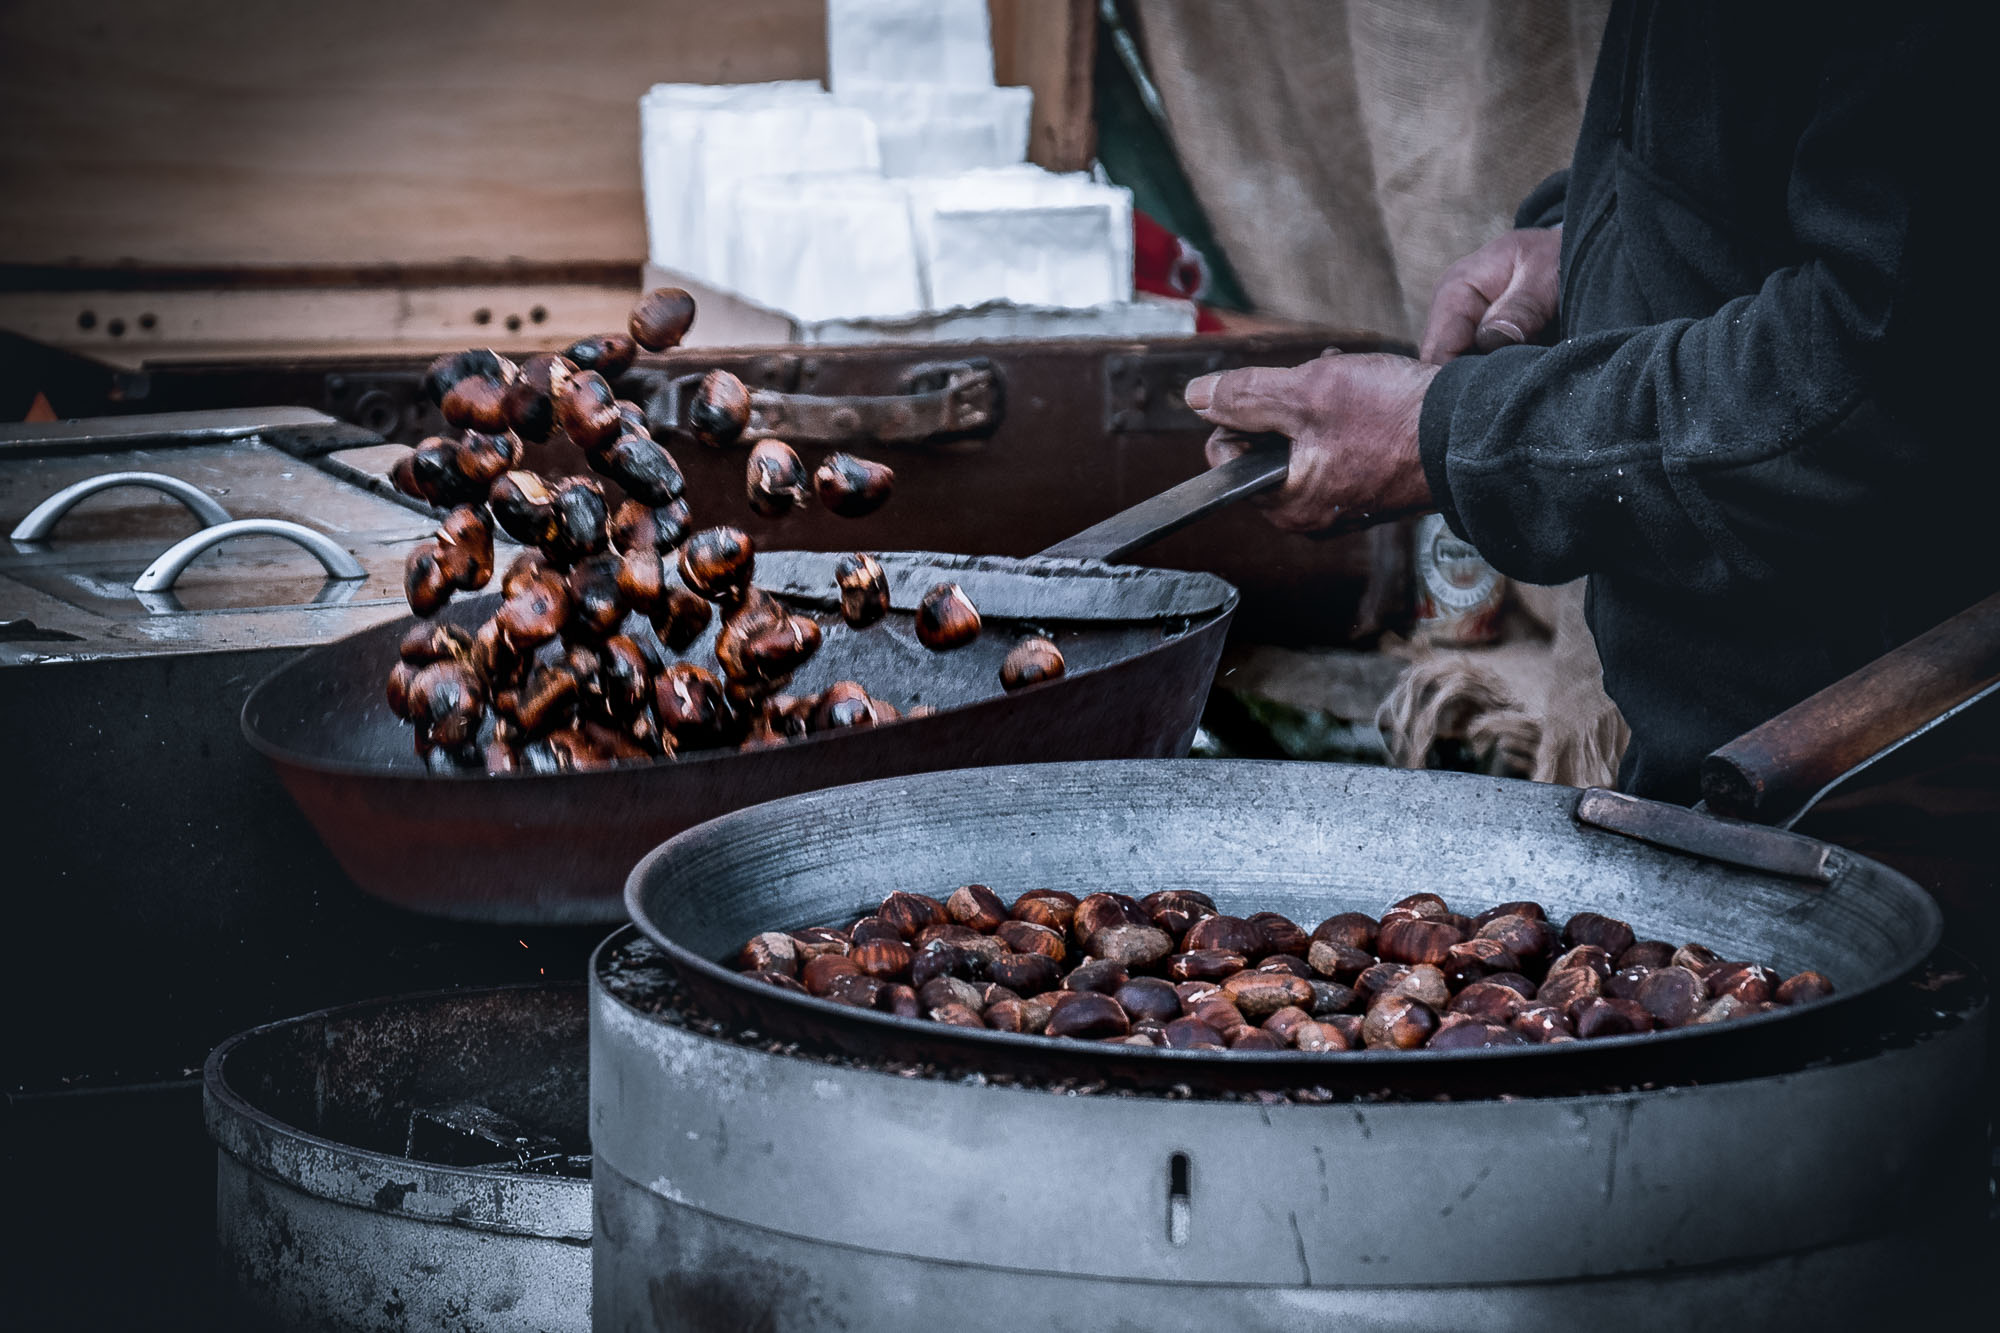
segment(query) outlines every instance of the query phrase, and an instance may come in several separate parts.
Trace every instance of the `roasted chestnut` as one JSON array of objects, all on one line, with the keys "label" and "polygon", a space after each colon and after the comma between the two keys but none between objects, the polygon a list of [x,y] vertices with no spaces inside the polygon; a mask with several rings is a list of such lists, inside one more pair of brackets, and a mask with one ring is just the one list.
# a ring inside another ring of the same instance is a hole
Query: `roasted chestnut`
[{"label": "roasted chestnut", "polygon": [[553,541],[556,533],[555,504],[554,496],[540,476],[532,472],[516,470],[505,473],[492,484],[489,500],[494,519],[507,534],[523,544],[540,547]]},{"label": "roasted chestnut", "polygon": [[730,724],[730,711],[721,683],[714,675],[698,665],[683,662],[669,665],[654,680],[654,705],[661,728],[683,746],[691,748],[719,743]]},{"label": "roasted chestnut", "polygon": [[495,615],[495,621],[502,636],[517,650],[528,649],[554,638],[561,630],[569,615],[568,585],[563,576],[550,569],[542,568],[510,581],[503,589],[507,595]]},{"label": "roasted chestnut", "polygon": [[1252,914],[1245,920],[1260,931],[1263,941],[1261,952],[1268,954],[1281,954],[1303,959],[1309,949],[1311,938],[1295,923],[1280,913],[1265,911]]},{"label": "roasted chestnut", "polygon": [[1321,976],[1343,981],[1351,980],[1377,962],[1375,956],[1367,950],[1339,944],[1316,938],[1309,947],[1307,957],[1308,967]]},{"label": "roasted chestnut", "polygon": [[[567,663],[552,663],[534,667],[522,688],[495,696],[496,708],[529,736],[542,736],[570,725],[574,719],[583,683]],[[563,748],[569,759],[574,760],[581,754],[581,747],[566,742]]]},{"label": "roasted chestnut", "polygon": [[441,560],[447,569],[456,588],[465,591],[476,591],[484,587],[494,573],[494,552],[491,528],[481,510],[469,506],[454,509],[437,531],[436,538]]},{"label": "roasted chestnut", "polygon": [[552,563],[566,566],[605,550],[609,543],[607,506],[599,483],[587,478],[567,477],[557,486],[553,494],[554,536],[539,548]]},{"label": "roasted chestnut", "polygon": [[1084,993],[1059,1005],[1049,1017],[1045,1030],[1050,1037],[1093,1038],[1127,1035],[1131,1029],[1128,1015],[1109,994]]},{"label": "roasted chestnut", "polygon": [[402,662],[418,666],[437,661],[450,660],[468,662],[472,660],[475,644],[474,636],[458,626],[439,623],[420,622],[408,629],[399,643],[398,656]]},{"label": "roasted chestnut", "polygon": [[1000,679],[1004,689],[1009,692],[1061,677],[1066,669],[1063,655],[1053,642],[1046,638],[1037,636],[1022,640],[1009,651],[1000,668]]},{"label": "roasted chestnut", "polygon": [[633,337],[614,333],[585,337],[574,342],[564,349],[562,356],[579,369],[595,371],[609,381],[624,373],[635,361],[639,348]]},{"label": "roasted chestnut", "polygon": [[943,903],[927,895],[901,891],[896,891],[886,896],[875,914],[885,923],[908,939],[928,925],[949,923],[949,917]]},{"label": "roasted chestnut", "polygon": [[842,517],[857,518],[870,514],[887,502],[893,492],[894,472],[889,467],[845,453],[834,453],[826,457],[813,475],[813,483],[821,503],[830,511]]},{"label": "roasted chestnut", "polygon": [[404,587],[408,603],[415,614],[426,618],[435,614],[449,602],[455,586],[450,565],[443,559],[437,541],[426,541],[414,548],[405,561]]},{"label": "roasted chestnut", "polygon": [[1451,999],[1447,1007],[1450,1013],[1462,1013],[1479,1019],[1496,1022],[1511,1022],[1530,1002],[1510,987],[1486,981],[1477,981],[1468,985]]},{"label": "roasted chestnut", "polygon": [[1312,933],[1312,940],[1326,942],[1347,948],[1373,952],[1379,927],[1376,919],[1360,912],[1343,912],[1330,917],[1320,923]]},{"label": "roasted chestnut", "polygon": [[1634,966],[1641,966],[1651,969],[1666,967],[1671,963],[1675,949],[1670,943],[1654,940],[1640,940],[1615,958],[1616,966],[1621,969]]},{"label": "roasted chestnut", "polygon": [[1027,891],[1018,896],[1010,910],[1013,919],[1033,922],[1058,931],[1068,930],[1079,899],[1063,890],[1044,889]]},{"label": "roasted chestnut", "polygon": [[552,370],[550,395],[553,401],[555,423],[576,445],[587,452],[597,450],[610,443],[622,426],[615,394],[605,377],[593,370],[569,370],[559,362]]},{"label": "roasted chestnut", "polygon": [[1242,918],[1223,914],[1207,916],[1190,927],[1182,942],[1184,949],[1189,952],[1217,950],[1252,957],[1264,952],[1265,942],[1262,931],[1254,924]]},{"label": "roasted chestnut", "polygon": [[883,568],[873,556],[863,553],[852,553],[840,556],[835,563],[835,574],[840,593],[841,613],[847,624],[856,629],[865,628],[881,620],[889,609],[889,590]]},{"label": "roasted chestnut", "polygon": [[736,958],[737,969],[744,971],[776,971],[796,978],[801,965],[796,942],[781,932],[765,932],[755,936],[743,946]]},{"label": "roasted chestnut", "polygon": [[1130,973],[1123,963],[1109,959],[1089,958],[1064,976],[1061,985],[1062,989],[1074,991],[1100,991],[1109,995],[1129,979]]},{"label": "roasted chestnut", "polygon": [[1792,1006],[1810,1003],[1830,997],[1834,991],[1833,983],[1823,975],[1815,971],[1805,971],[1788,978],[1775,989],[1774,1001],[1781,1005]]},{"label": "roasted chestnut", "polygon": [[649,617],[657,635],[665,646],[675,652],[685,652],[698,640],[712,619],[713,613],[708,601],[679,586],[668,586]]},{"label": "roasted chestnut", "polygon": [[638,345],[654,352],[664,351],[678,345],[691,327],[696,314],[696,303],[688,291],[675,287],[663,287],[647,292],[633,307],[627,324],[632,338]]},{"label": "roasted chestnut", "polygon": [[777,440],[768,439],[758,442],[751,451],[746,468],[746,492],[750,509],[766,518],[783,518],[808,500],[808,478],[804,467],[796,452],[789,445]]},{"label": "roasted chestnut", "polygon": [[1636,1001],[1598,997],[1583,1002],[1577,1010],[1574,1020],[1574,1028],[1578,1038],[1587,1039],[1647,1032],[1654,1026],[1652,1015]]},{"label": "roasted chestnut", "polygon": [[[1639,983],[1636,994],[1626,998],[1634,999],[1662,1027],[1673,1028],[1691,1023],[1710,998],[1709,988],[1699,976],[1685,968],[1672,965],[1649,971]],[[1578,1025],[1579,1035],[1588,1035]]]},{"label": "roasted chestnut", "polygon": [[977,638],[981,629],[981,619],[976,608],[957,584],[948,583],[935,586],[920,600],[915,617],[916,634],[920,643],[933,651],[943,652],[966,646]]},{"label": "roasted chestnut", "polygon": [[707,373],[697,386],[688,403],[687,427],[700,443],[713,447],[723,447],[734,443],[748,426],[751,412],[750,393],[740,379],[726,371],[716,369]]},{"label": "roasted chestnut", "polygon": [[615,635],[605,640],[600,653],[599,688],[605,710],[612,719],[623,722],[637,717],[651,701],[651,682],[655,667],[637,642],[627,636]]},{"label": "roasted chestnut", "polygon": [[713,527],[692,534],[681,547],[679,565],[683,580],[691,590],[712,601],[734,601],[744,598],[754,574],[754,547],[745,533],[733,527]]},{"label": "roasted chestnut", "polygon": [[469,429],[460,442],[453,459],[454,465],[480,499],[484,499],[496,479],[520,462],[523,456],[521,442],[513,433],[504,430],[490,433]]},{"label": "roasted chestnut", "polygon": [[1571,917],[1564,927],[1561,938],[1564,946],[1594,945],[1603,950],[1611,959],[1615,959],[1635,943],[1635,935],[1628,923],[1593,912],[1581,912]]},{"label": "roasted chestnut", "polygon": [[594,642],[618,632],[628,609],[619,586],[620,558],[608,553],[585,559],[573,566],[568,575],[569,613],[563,632],[573,641]]},{"label": "roasted chestnut", "polygon": [[408,719],[410,715],[408,696],[409,686],[419,667],[406,660],[399,660],[391,669],[386,682],[386,698],[392,712],[399,718]]},{"label": "roasted chestnut", "polygon": [[399,491],[430,504],[446,507],[480,502],[484,497],[484,489],[481,482],[469,474],[461,462],[462,445],[457,441],[441,437],[429,437],[418,444],[412,452],[400,458],[391,471],[391,480]]},{"label": "roasted chestnut", "polygon": [[1553,955],[1556,937],[1546,922],[1518,914],[1504,914],[1489,921],[1477,930],[1475,938],[1495,940],[1521,960],[1524,968],[1540,968]]},{"label": "roasted chestnut", "polygon": [[1602,988],[1602,979],[1594,970],[1580,967],[1563,970],[1551,971],[1536,990],[1535,998],[1538,1003],[1551,1005],[1566,1012],[1576,1001],[1599,995]]},{"label": "roasted chestnut", "polygon": [[1060,965],[1045,954],[1008,952],[987,964],[988,975],[994,980],[1024,995],[1034,995],[1057,987],[1061,979]]},{"label": "roasted chestnut", "polygon": [[977,931],[992,932],[1009,919],[1006,904],[987,886],[980,884],[968,884],[955,889],[945,902],[946,914],[953,922]]},{"label": "roasted chestnut", "polygon": [[475,741],[485,712],[483,691],[472,669],[460,661],[438,661],[420,668],[409,681],[405,698],[409,719],[416,724],[419,751],[435,746],[450,749],[468,746]]},{"label": "roasted chestnut", "polygon": [[658,612],[666,595],[665,566],[658,552],[647,547],[628,551],[616,557],[618,566],[617,581],[622,598],[630,608],[650,619]]},{"label": "roasted chestnut", "polygon": [[1362,1021],[1361,1034],[1364,1044],[1371,1049],[1415,1049],[1423,1045],[1438,1029],[1439,1019],[1435,1011],[1421,1001],[1405,996],[1386,996],[1370,1007]]},{"label": "roasted chestnut", "polygon": [[1314,996],[1310,984],[1302,979],[1283,974],[1252,972],[1242,972],[1222,982],[1224,996],[1250,1020],[1260,1020],[1288,1004],[1303,1007],[1312,1004]]},{"label": "roasted chestnut", "polygon": [[590,455],[592,468],[615,481],[631,497],[650,507],[665,506],[680,498],[685,488],[685,480],[678,466],[667,450],[646,435],[621,432],[604,448]]}]

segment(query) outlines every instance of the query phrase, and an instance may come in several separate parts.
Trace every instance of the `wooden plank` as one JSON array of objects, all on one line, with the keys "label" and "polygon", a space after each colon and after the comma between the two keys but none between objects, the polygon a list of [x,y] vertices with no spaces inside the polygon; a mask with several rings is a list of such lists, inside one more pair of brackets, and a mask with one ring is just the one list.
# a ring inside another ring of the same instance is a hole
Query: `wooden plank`
[{"label": "wooden plank", "polygon": [[1093,62],[1095,53],[1095,4],[1090,0],[989,0],[997,82],[1003,85],[1027,85],[1035,90],[1028,157],[1038,164],[1054,171],[1086,170],[1095,158],[1095,139]]},{"label": "wooden plank", "polygon": [[168,265],[448,264],[462,259],[641,262],[646,252],[638,164],[638,96],[656,81],[736,82],[824,77],[824,0],[769,0],[723,6],[692,0],[582,0],[557,7],[531,0],[347,0],[339,4],[296,4],[286,0],[71,0],[0,7],[0,262]]}]

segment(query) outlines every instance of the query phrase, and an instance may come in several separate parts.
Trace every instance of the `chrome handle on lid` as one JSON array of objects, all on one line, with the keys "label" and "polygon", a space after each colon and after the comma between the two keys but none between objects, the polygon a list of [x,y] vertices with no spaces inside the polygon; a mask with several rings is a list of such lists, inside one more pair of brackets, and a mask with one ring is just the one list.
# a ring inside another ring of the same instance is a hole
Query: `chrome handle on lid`
[{"label": "chrome handle on lid", "polygon": [[204,528],[230,523],[232,518],[219,503],[195,485],[176,477],[152,472],[127,471],[101,474],[66,487],[37,505],[11,532],[11,539],[18,542],[40,541],[50,536],[63,516],[80,501],[105,490],[123,487],[143,487],[157,490],[178,500],[199,519]]},{"label": "chrome handle on lid", "polygon": [[170,589],[194,558],[219,543],[241,536],[274,536],[291,540],[315,556],[334,580],[360,580],[367,575],[352,554],[325,535],[295,522],[272,519],[226,520],[180,541],[161,555],[132,583],[135,593],[157,593]]}]

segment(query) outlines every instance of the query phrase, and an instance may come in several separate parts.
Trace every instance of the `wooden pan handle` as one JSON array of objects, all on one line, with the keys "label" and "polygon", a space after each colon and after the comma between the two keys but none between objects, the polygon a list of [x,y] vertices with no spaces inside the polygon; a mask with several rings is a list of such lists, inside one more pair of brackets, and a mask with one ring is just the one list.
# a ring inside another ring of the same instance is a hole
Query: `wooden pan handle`
[{"label": "wooden pan handle", "polygon": [[1830,783],[1904,740],[2000,681],[2000,593],[1996,593],[1716,750],[1704,760],[1699,774],[1704,798],[1714,812],[1764,823],[1781,823],[1794,816]]}]

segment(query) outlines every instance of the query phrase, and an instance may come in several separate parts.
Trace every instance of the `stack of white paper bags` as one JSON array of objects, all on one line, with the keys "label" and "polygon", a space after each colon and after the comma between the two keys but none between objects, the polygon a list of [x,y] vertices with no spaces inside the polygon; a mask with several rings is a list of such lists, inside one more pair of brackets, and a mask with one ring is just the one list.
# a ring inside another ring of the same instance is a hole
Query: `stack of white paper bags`
[{"label": "stack of white paper bags", "polygon": [[1059,176],[1025,163],[1032,95],[1028,89],[994,86],[986,0],[828,0],[830,92],[809,81],[735,86],[659,85],[641,100],[643,166],[652,264],[785,314],[803,325],[839,325],[845,338],[868,321],[899,321],[904,336],[913,317],[1000,306],[1093,312],[1093,332],[1106,324],[1104,307],[1132,302],[1130,193],[1080,175]]}]

